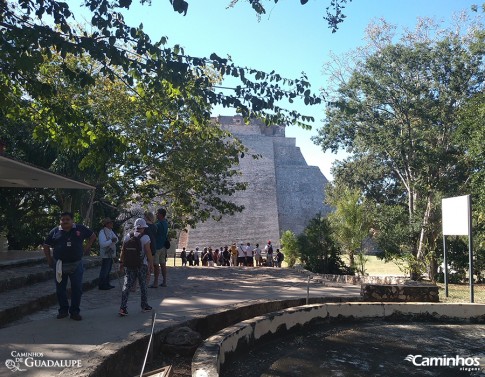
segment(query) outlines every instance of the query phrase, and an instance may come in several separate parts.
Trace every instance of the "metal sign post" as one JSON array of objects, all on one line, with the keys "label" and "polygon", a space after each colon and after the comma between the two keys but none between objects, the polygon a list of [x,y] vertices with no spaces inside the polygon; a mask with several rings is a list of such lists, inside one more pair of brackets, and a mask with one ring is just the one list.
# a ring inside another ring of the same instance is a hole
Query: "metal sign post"
[{"label": "metal sign post", "polygon": [[472,239],[472,214],[471,195],[442,199],[442,217],[444,264],[445,297],[448,297],[447,268],[446,246],[445,235],[467,235],[469,240],[469,272],[470,294],[470,302],[474,303],[473,280],[473,253],[472,248],[473,244]]},{"label": "metal sign post", "polygon": [[448,273],[447,259],[446,246],[446,239],[444,234],[443,236],[443,251],[444,271],[444,277],[445,293],[445,297],[448,297],[448,281],[447,277]]},{"label": "metal sign post", "polygon": [[473,246],[472,237],[472,208],[471,197],[472,196],[468,195],[468,211],[469,217],[468,226],[469,248],[469,272],[470,294],[470,302],[474,304],[474,285],[473,276],[474,272],[473,265],[473,253],[472,244]]}]

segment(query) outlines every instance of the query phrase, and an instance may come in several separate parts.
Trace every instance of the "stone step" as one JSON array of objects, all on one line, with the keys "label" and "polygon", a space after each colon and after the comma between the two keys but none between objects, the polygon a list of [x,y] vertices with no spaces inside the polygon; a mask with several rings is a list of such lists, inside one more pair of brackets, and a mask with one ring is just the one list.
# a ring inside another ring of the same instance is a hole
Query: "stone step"
[{"label": "stone step", "polygon": [[[10,261],[9,266],[5,266],[1,269],[0,286],[0,293],[10,290],[29,286],[36,283],[53,280],[55,271],[47,266],[45,257],[35,260],[30,259],[28,264],[25,260]],[[101,258],[97,257],[84,257],[84,265],[85,269],[96,268],[101,265]]]},{"label": "stone step", "polygon": [[[28,285],[20,284],[20,279],[13,278],[11,281],[17,281],[19,286],[0,292],[0,328],[11,322],[16,321],[25,316],[57,304],[53,271],[44,265],[43,268],[49,270],[51,274],[49,278],[47,273],[42,277],[46,279],[34,283],[30,282]],[[83,292],[98,287],[100,258],[93,257],[89,257],[84,259],[85,265],[85,269],[83,277]],[[112,279],[116,278],[115,266],[113,266]],[[68,281],[68,294],[70,294],[70,285]],[[17,272],[24,268],[19,267]],[[35,276],[35,273],[28,275]]]}]

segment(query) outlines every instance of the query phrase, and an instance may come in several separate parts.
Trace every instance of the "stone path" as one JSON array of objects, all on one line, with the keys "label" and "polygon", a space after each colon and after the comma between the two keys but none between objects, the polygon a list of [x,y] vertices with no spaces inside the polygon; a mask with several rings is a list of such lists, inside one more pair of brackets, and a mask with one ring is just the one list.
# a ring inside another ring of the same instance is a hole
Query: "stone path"
[{"label": "stone path", "polygon": [[[148,333],[151,320],[151,313],[140,313],[140,292],[131,293],[128,304],[129,316],[122,318],[117,315],[121,298],[120,285],[116,278],[111,282],[117,288],[107,291],[91,290],[83,294],[81,309],[83,320],[79,322],[68,319],[56,320],[57,305],[38,311],[9,324],[0,330],[0,376],[12,376],[12,371],[5,363],[10,360],[10,368],[21,367],[25,370],[21,376],[49,376],[66,373],[71,374],[72,368],[40,366],[36,367],[24,367],[25,360],[17,361],[13,355],[29,353],[39,361],[46,360],[81,360],[83,364],[89,359],[102,358],[109,348],[107,344],[125,341],[138,332]],[[248,301],[263,299],[273,299],[277,300],[306,297],[307,287],[307,277],[292,269],[258,268],[206,267],[168,267],[168,287],[148,290],[148,301],[157,315],[156,328],[160,329],[202,314],[213,309],[230,306]],[[360,294],[360,287],[349,285],[327,285],[317,282],[310,282],[310,297],[327,297],[344,296],[355,297]],[[23,292],[27,295],[40,296],[53,293],[54,289],[53,282],[46,282],[17,289],[17,293]],[[97,277],[97,268],[93,268],[85,272],[85,280]],[[75,375],[86,375],[84,368],[78,368]]]}]

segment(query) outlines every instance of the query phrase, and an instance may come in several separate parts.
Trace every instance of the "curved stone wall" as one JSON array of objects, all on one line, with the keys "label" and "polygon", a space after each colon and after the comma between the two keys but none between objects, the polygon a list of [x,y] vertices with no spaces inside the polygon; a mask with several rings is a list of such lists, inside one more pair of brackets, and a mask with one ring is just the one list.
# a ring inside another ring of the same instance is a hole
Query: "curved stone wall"
[{"label": "curved stone wall", "polygon": [[[227,327],[248,319],[263,315],[267,313],[281,310],[286,308],[300,306],[306,302],[304,298],[281,300],[257,300],[243,303],[227,308],[219,308],[208,311],[194,318],[155,331],[153,341],[153,355],[159,354],[163,348],[167,335],[176,328],[188,327],[199,333],[203,339],[208,337]],[[149,335],[145,332],[133,332],[129,338],[118,342],[104,344],[94,351],[87,359],[83,360],[82,376],[99,377],[124,377],[128,375],[137,375],[148,345]],[[309,303],[337,302],[349,301],[353,298],[345,297],[310,297]],[[66,376],[79,376],[75,368],[62,373]],[[360,301],[360,297],[354,297],[355,301]]]},{"label": "curved stone wall", "polygon": [[315,319],[348,318],[382,318],[393,317],[433,319],[438,319],[444,321],[461,321],[485,323],[485,304],[477,304],[393,303],[380,303],[349,302],[345,303],[329,303],[299,306],[271,313],[243,321],[233,326],[224,329],[206,340],[202,346],[197,349],[192,362],[192,377],[218,377],[220,369],[228,356],[240,347],[247,347],[265,336],[281,331],[286,331],[296,326],[302,326]]}]

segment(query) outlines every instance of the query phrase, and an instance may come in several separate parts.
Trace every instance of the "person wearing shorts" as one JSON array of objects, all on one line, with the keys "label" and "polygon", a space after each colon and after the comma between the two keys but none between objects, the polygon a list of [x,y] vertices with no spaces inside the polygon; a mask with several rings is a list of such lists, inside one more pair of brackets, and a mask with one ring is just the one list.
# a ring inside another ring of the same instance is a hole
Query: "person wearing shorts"
[{"label": "person wearing shorts", "polygon": [[167,239],[168,233],[168,222],[166,219],[166,210],[163,208],[159,208],[157,211],[157,221],[155,224],[157,228],[156,237],[156,249],[154,257],[154,281],[153,286],[158,286],[159,276],[161,271],[162,277],[162,282],[159,286],[165,287],[167,283],[167,270],[166,266],[167,256],[167,250],[164,245]]},{"label": "person wearing shorts", "polygon": [[238,266],[246,266],[246,252],[244,244],[241,242],[238,248],[238,256],[237,260]]}]

